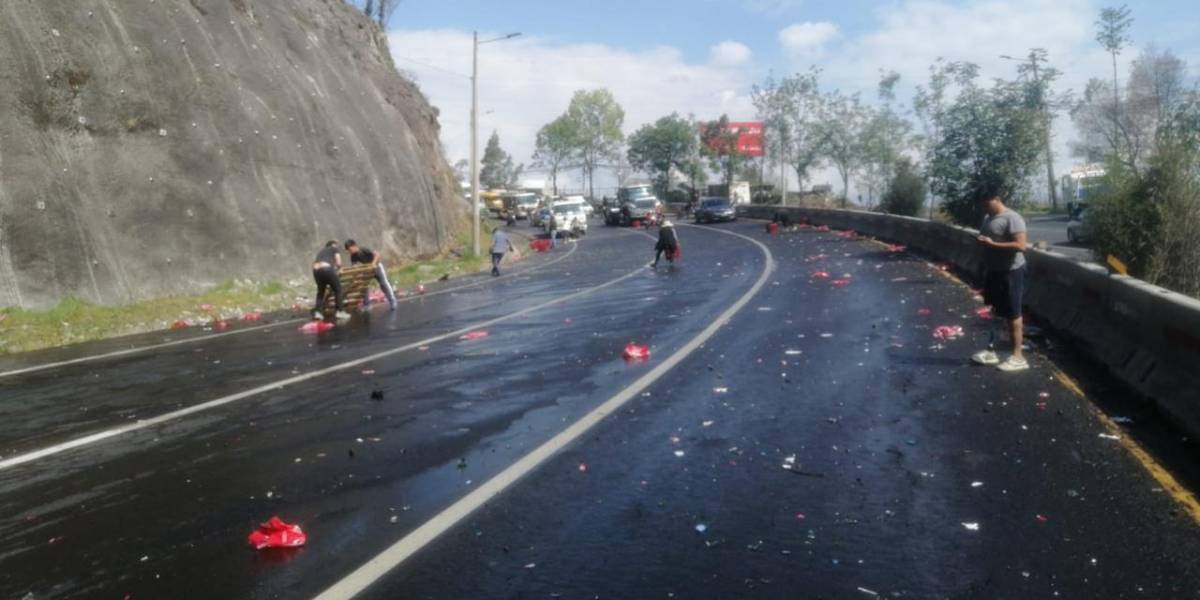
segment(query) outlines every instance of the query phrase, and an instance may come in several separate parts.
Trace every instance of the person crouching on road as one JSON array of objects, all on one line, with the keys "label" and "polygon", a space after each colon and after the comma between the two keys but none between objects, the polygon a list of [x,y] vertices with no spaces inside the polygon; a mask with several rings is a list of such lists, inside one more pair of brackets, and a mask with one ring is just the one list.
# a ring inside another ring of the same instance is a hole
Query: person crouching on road
[{"label": "person crouching on road", "polygon": [[[390,306],[390,310],[396,310],[396,301],[394,291],[387,277],[386,269],[380,261],[380,255],[369,248],[357,244],[355,240],[351,239],[345,242],[345,248],[350,254],[352,264],[362,264],[369,265],[374,269],[375,277]],[[369,294],[364,298],[364,306],[369,306],[371,302]]]},{"label": "person crouching on road", "polygon": [[492,270],[492,276],[500,276],[499,267],[506,252],[515,250],[506,232],[498,227],[493,230],[493,239],[491,248]]},{"label": "person crouching on road", "polygon": [[338,274],[342,266],[342,264],[337,241],[328,241],[324,247],[319,251],[312,266],[314,279],[317,287],[316,303],[314,307],[313,318],[318,320],[323,319],[323,309],[325,305],[327,295],[331,290],[334,295],[336,310],[336,318],[340,320],[346,320],[351,316],[343,311],[344,295]]},{"label": "person crouching on road", "polygon": [[983,250],[983,263],[985,271],[983,295],[985,304],[992,307],[992,319],[1003,319],[1008,322],[1012,346],[1012,355],[1002,362],[993,350],[997,338],[995,325],[992,329],[988,349],[975,354],[972,358],[977,364],[994,365],[1006,372],[1028,370],[1029,365],[1023,354],[1023,322],[1022,313],[1026,274],[1026,260],[1023,252],[1027,242],[1027,231],[1025,222],[1019,214],[1005,206],[998,193],[988,193],[981,196],[979,201],[986,214],[977,239]]},{"label": "person crouching on road", "polygon": [[665,252],[669,262],[673,262],[678,252],[680,245],[673,223],[669,220],[664,220],[659,231],[659,237],[655,247],[656,252],[654,261],[652,266],[656,268],[661,257]]}]

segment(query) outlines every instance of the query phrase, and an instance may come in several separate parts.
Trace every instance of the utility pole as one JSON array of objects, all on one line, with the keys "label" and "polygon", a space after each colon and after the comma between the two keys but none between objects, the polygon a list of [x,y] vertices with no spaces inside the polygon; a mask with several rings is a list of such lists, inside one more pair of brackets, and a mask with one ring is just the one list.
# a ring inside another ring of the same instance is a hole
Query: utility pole
[{"label": "utility pole", "polygon": [[480,255],[480,205],[478,151],[477,145],[478,133],[478,47],[483,44],[515,38],[521,33],[513,33],[497,38],[480,42],[478,38],[478,32],[473,32],[473,47],[471,85],[472,91],[470,125],[471,129],[470,140],[471,183],[472,187],[473,227],[472,231],[473,253],[476,257]]}]

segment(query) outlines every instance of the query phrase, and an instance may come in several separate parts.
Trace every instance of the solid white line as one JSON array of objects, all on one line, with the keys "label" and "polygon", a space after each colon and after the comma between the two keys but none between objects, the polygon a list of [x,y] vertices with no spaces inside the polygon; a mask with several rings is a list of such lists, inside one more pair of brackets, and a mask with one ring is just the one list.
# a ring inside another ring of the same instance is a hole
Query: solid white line
[{"label": "solid white line", "polygon": [[0,470],[4,470],[74,449],[90,445],[111,438],[155,426],[271,391],[281,390],[285,387],[310,380],[444,340],[458,337],[466,333],[513,319],[608,288],[635,276],[645,269],[644,265],[628,273],[596,286],[588,288],[499,317],[473,324],[466,327],[367,356],[260,386],[119,427],[95,433],[37,450],[13,456],[0,461]]},{"label": "solid white line", "polygon": [[344,600],[357,595],[490,500],[497,496],[569,444],[576,440],[609,415],[614,413],[673,368],[707,341],[754,297],[766,283],[775,267],[773,255],[764,244],[745,235],[724,230],[704,229],[739,237],[754,243],[761,249],[766,260],[762,273],[752,287],[699,334],[660,364],[589,413],[432,518],[319,595],[316,600]]},{"label": "solid white line", "polygon": [[[50,363],[21,368],[0,373],[0,378],[35,372],[92,361],[117,357],[208,340],[307,321],[306,318],[292,319],[220,333],[205,335],[147,346],[127,349]],[[480,280],[476,282],[419,295],[412,295],[397,299],[398,302],[406,302],[453,292],[494,282],[507,278],[528,273],[548,267],[571,256],[578,247],[576,242],[566,254],[546,263],[500,276]]]}]

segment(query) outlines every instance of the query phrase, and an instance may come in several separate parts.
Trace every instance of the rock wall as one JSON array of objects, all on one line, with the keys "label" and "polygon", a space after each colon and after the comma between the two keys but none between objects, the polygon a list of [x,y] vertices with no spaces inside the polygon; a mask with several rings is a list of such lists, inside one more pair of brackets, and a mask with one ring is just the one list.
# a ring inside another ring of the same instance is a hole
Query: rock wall
[{"label": "rock wall", "polygon": [[234,277],[307,279],[312,256],[325,240],[355,237],[393,260],[444,251],[467,213],[438,141],[437,114],[414,85],[397,74],[380,30],[342,0],[3,0],[0,4],[0,306],[45,307],[69,295],[105,304],[196,290]]}]

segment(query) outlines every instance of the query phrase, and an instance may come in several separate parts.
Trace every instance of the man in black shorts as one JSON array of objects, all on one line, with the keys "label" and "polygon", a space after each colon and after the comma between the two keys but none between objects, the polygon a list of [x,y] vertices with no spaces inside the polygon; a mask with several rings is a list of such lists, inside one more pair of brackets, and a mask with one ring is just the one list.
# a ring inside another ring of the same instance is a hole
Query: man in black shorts
[{"label": "man in black shorts", "polygon": [[[376,279],[389,304],[391,311],[396,309],[396,301],[394,291],[387,277],[386,269],[380,261],[380,255],[369,248],[358,245],[355,240],[351,239],[345,242],[345,248],[350,254],[352,264],[369,264],[374,270]],[[364,306],[370,306],[369,293],[364,300]]]},{"label": "man in black shorts", "polygon": [[981,194],[980,203],[986,214],[977,239],[983,250],[984,280],[983,296],[985,304],[992,307],[992,318],[1008,321],[1013,354],[1002,362],[993,349],[996,339],[995,327],[992,331],[988,349],[975,354],[972,358],[975,363],[986,365],[994,365],[1003,371],[1012,372],[1025,370],[1030,367],[1023,354],[1023,322],[1022,313],[1026,274],[1026,260],[1023,252],[1027,242],[1027,231],[1025,222],[1019,214],[1005,206],[998,193]]},{"label": "man in black shorts", "polygon": [[350,318],[349,314],[344,312],[343,307],[344,295],[338,275],[342,265],[337,241],[328,241],[324,247],[319,251],[312,265],[314,279],[317,286],[316,301],[313,312],[313,318],[318,320],[323,319],[323,310],[327,295],[331,291],[335,295],[336,319],[343,320]]}]

